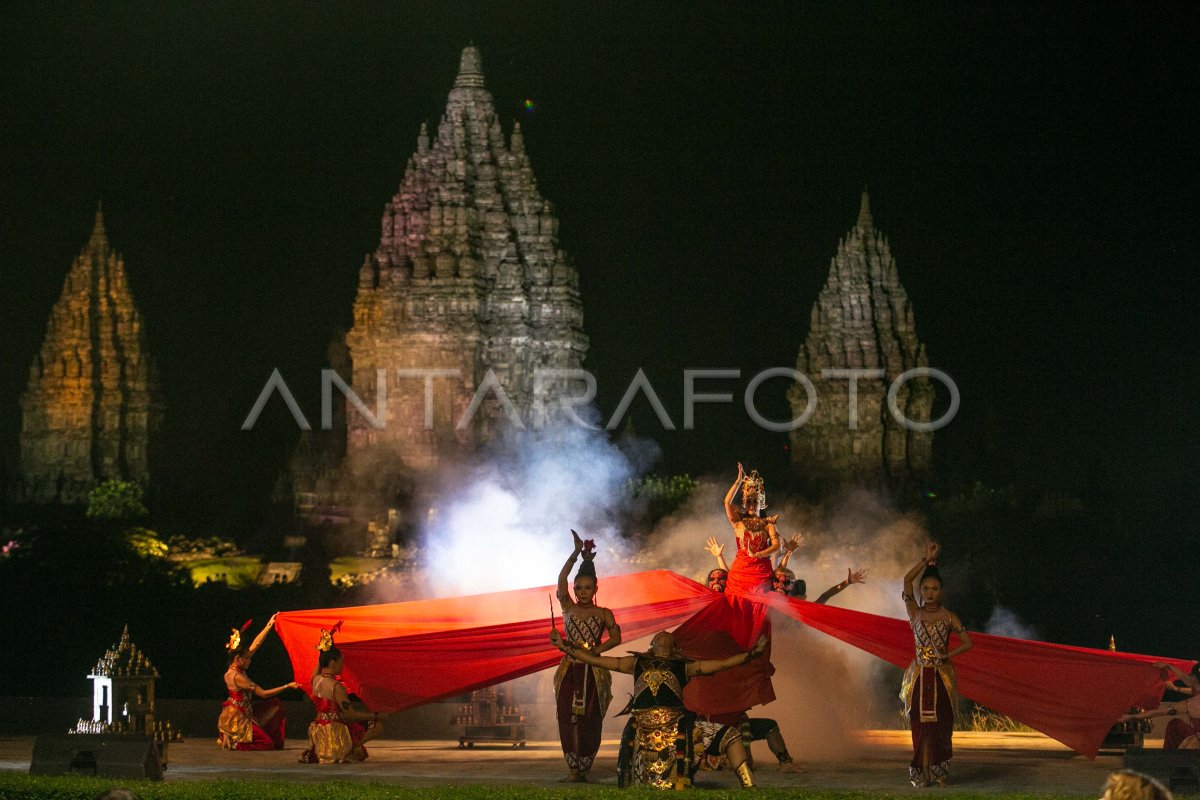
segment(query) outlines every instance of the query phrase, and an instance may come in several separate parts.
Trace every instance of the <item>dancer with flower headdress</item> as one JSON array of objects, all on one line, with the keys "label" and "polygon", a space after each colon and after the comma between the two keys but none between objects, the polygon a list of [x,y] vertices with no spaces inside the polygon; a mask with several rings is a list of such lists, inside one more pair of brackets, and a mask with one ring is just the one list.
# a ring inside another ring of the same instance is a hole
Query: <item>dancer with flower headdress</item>
[{"label": "dancer with flower headdress", "polygon": [[[727,518],[734,529],[737,545],[737,553],[728,572],[726,588],[734,593],[765,593],[771,591],[774,568],[771,556],[780,549],[780,537],[776,525],[779,516],[763,516],[762,511],[766,506],[765,484],[756,470],[746,475],[743,465],[739,462],[737,478],[725,496],[724,502]],[[741,509],[734,504],[734,498],[741,489]]]},{"label": "dancer with flower headdress", "polygon": [[[277,696],[288,689],[301,689],[300,684],[293,682],[271,689],[262,689],[247,676],[246,671],[255,652],[259,649],[274,626],[275,616],[273,616],[249,645],[243,644],[242,637],[253,621],[249,620],[239,629],[232,629],[230,638],[226,645],[230,663],[223,678],[229,694],[218,720],[218,744],[225,749],[242,751],[284,749],[285,714]],[[263,698],[255,703],[254,697]]]},{"label": "dancer with flower headdress", "polygon": [[[600,666],[590,666],[565,654],[555,674],[555,691],[560,739],[565,759],[571,774],[569,781],[586,782],[600,744],[603,720],[611,700],[611,673]],[[557,594],[562,610],[565,640],[575,647],[597,655],[621,644],[621,631],[611,610],[596,605],[597,579],[594,563],[594,542],[584,541],[572,530],[574,549],[558,575]],[[580,554],[584,558],[574,578],[574,599],[568,591],[567,578]]]},{"label": "dancer with flower headdress", "polygon": [[319,653],[317,670],[312,679],[311,695],[316,709],[316,717],[309,727],[310,746],[299,759],[303,763],[340,763],[366,760],[368,753],[364,744],[382,734],[381,722],[387,715],[376,712],[360,711],[352,708],[347,690],[339,678],[344,666],[344,658],[340,650],[334,645],[333,636],[341,626],[340,622],[331,629],[322,629],[319,641],[316,647]]}]

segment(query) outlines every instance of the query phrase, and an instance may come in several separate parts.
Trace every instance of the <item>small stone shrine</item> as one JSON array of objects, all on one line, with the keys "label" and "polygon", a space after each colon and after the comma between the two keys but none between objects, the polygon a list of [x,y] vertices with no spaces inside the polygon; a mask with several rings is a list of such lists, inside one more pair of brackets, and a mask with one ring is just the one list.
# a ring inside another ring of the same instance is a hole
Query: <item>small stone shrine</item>
[{"label": "small stone shrine", "polygon": [[164,763],[166,759],[166,744],[171,741],[183,741],[180,735],[168,721],[157,720],[155,710],[155,682],[161,675],[142,651],[132,642],[126,624],[118,642],[101,657],[87,677],[93,682],[93,711],[91,720],[80,719],[70,734],[138,734],[151,736],[160,746]]}]

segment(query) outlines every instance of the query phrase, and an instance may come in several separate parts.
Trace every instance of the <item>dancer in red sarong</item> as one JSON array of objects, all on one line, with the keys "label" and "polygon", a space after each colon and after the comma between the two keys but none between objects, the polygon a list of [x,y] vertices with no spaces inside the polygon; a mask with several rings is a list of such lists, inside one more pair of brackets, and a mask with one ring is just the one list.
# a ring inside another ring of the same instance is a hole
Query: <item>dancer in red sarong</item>
[{"label": "dancer in red sarong", "polygon": [[1174,673],[1184,682],[1182,686],[1171,683],[1168,688],[1192,695],[1183,701],[1164,703],[1154,709],[1135,714],[1124,714],[1119,720],[1124,721],[1144,719],[1163,716],[1171,717],[1164,732],[1163,750],[1182,749],[1200,749],[1200,662],[1193,667],[1190,674],[1184,673],[1176,668],[1163,662],[1158,662],[1154,666]]},{"label": "dancer in red sarong", "polygon": [[[725,496],[724,503],[727,517],[734,530],[737,543],[737,553],[728,574],[727,587],[733,593],[765,593],[772,590],[772,576],[774,571],[771,557],[780,547],[779,533],[775,526],[779,516],[764,517],[761,510],[766,507],[765,486],[756,469],[748,476],[739,462],[737,478]],[[733,500],[741,488],[742,508],[735,507]]]},{"label": "dancer in red sarong", "polygon": [[317,649],[320,653],[317,673],[313,675],[311,691],[317,715],[309,727],[310,746],[300,757],[301,763],[341,763],[367,760],[368,754],[365,743],[379,736],[383,729],[380,723],[387,716],[376,712],[360,711],[352,708],[347,691],[338,677],[344,666],[343,655],[333,643],[332,632],[322,629]]},{"label": "dancer in red sarong", "polygon": [[[601,741],[601,727],[611,699],[611,675],[608,670],[586,664],[565,654],[555,674],[555,687],[558,725],[563,753],[571,773],[569,781],[586,782]],[[584,542],[572,529],[574,548],[559,574],[557,592],[562,609],[566,642],[574,647],[599,654],[621,644],[621,632],[610,609],[596,606],[597,582],[593,541]],[[583,559],[574,580],[574,600],[568,591],[567,582],[571,569],[582,553]],[[607,631],[607,639],[600,641]]]},{"label": "dancer in red sarong", "polygon": [[[951,659],[972,649],[971,638],[956,615],[941,606],[942,581],[935,564],[940,549],[936,543],[928,542],[924,557],[905,576],[902,592],[915,642],[915,656],[904,674],[900,695],[910,724],[914,754],[909,769],[910,782],[916,787],[945,784],[952,755],[952,731],[957,708],[956,676]],[[922,603],[918,604],[911,593],[913,584],[919,578]],[[950,632],[957,633],[960,643],[954,650],[949,649]]]},{"label": "dancer in red sarong", "polygon": [[[281,704],[276,697],[285,690],[302,688],[298,683],[293,682],[271,689],[262,689],[247,676],[246,671],[255,652],[260,648],[274,624],[274,614],[255,639],[247,646],[241,641],[241,634],[250,626],[250,620],[239,630],[234,628],[226,647],[229,657],[229,665],[223,678],[229,695],[225,702],[218,720],[218,744],[225,749],[242,751],[282,749],[284,745],[285,715]],[[263,699],[255,703],[254,697]]]}]

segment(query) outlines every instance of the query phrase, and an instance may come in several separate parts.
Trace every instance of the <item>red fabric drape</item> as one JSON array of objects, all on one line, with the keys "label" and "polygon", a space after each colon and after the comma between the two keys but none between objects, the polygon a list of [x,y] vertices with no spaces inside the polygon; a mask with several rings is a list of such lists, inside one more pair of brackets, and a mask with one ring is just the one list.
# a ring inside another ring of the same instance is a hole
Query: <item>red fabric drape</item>
[{"label": "red fabric drape", "polygon": [[[723,659],[751,648],[761,634],[771,635],[766,606],[727,592],[673,631],[678,647],[687,657],[699,659]],[[684,705],[700,714],[713,715],[738,712],[773,701],[775,697],[771,680],[774,669],[770,661],[770,645],[763,656],[745,665],[712,675],[694,677],[684,688]]]},{"label": "red fabric drape", "polygon": [[[341,619],[343,624],[334,641],[345,656],[344,684],[375,710],[396,711],[488,686],[554,666],[562,656],[549,642],[549,596],[555,587],[536,588],[469,596],[387,604],[279,613],[275,627],[292,661],[295,679],[307,687],[317,663],[315,646],[321,628],[330,628]],[[665,570],[603,578],[601,589],[615,615],[626,641],[675,626],[722,597],[695,582]]]},{"label": "red fabric drape", "polygon": [[[296,680],[307,686],[316,665],[318,630],[345,621],[335,640],[346,656],[345,683],[375,710],[394,711],[453,696],[554,666],[561,656],[547,641],[550,586],[480,595],[368,606],[280,613],[275,626],[291,658]],[[1093,758],[1114,720],[1131,706],[1156,705],[1164,680],[1151,663],[1162,659],[1185,671],[1195,662],[1027,641],[972,633],[975,649],[955,659],[961,694],[1047,734],[1083,754]],[[607,598],[627,641],[680,624],[675,636],[684,652],[692,657],[719,658],[749,647],[768,624],[765,609],[770,608],[904,668],[913,655],[912,636],[906,621],[797,600],[777,593],[717,595],[698,583],[664,570],[604,578],[602,588]],[[772,700],[769,660],[763,659],[719,676],[707,676],[688,686],[690,705],[702,714],[736,711]]]},{"label": "red fabric drape", "polygon": [[[1165,685],[1161,673],[1150,664],[1162,660],[1186,671],[1196,662],[1023,640],[971,632],[974,649],[954,659],[960,694],[1048,735],[1089,758],[1094,758],[1104,737],[1118,716],[1133,706],[1156,706]],[[749,599],[767,605],[814,628],[875,655],[899,667],[906,667],[913,657],[913,637],[907,621],[802,601],[776,593]],[[951,649],[959,644],[956,636],[952,636]]]}]

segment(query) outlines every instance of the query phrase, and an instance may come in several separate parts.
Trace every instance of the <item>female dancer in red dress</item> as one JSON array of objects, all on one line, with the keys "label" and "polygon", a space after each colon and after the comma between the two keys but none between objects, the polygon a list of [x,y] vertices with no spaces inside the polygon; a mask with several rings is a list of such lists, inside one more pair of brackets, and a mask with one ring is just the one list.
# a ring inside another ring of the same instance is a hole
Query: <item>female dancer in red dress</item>
[{"label": "female dancer in red dress", "polygon": [[317,648],[319,652],[318,670],[312,680],[312,697],[316,710],[316,717],[309,727],[310,747],[299,757],[302,763],[338,763],[367,760],[368,754],[364,744],[382,734],[382,726],[378,723],[387,716],[376,712],[366,712],[352,709],[347,690],[338,678],[344,666],[344,658],[333,643],[332,632],[323,629]]},{"label": "female dancer in red dress", "polygon": [[[915,640],[915,656],[904,674],[900,695],[910,725],[914,755],[909,768],[910,782],[916,787],[945,784],[952,755],[952,731],[957,708],[956,677],[951,659],[971,649],[973,643],[957,616],[941,605],[941,577],[935,566],[940,547],[929,541],[924,557],[905,576],[902,592]],[[911,593],[913,584],[919,578],[922,603],[918,604]],[[951,632],[957,633],[960,643],[953,649],[948,649]]]},{"label": "female dancer in red dress", "polygon": [[[726,494],[724,503],[727,517],[734,530],[737,543],[737,552],[727,578],[727,589],[733,593],[764,593],[772,591],[772,578],[774,570],[771,556],[780,549],[780,539],[776,524],[778,516],[763,517],[761,512],[766,506],[765,487],[756,470],[748,476],[739,462],[737,479]],[[733,501],[740,486],[742,497],[742,509],[737,508]]]},{"label": "female dancer in red dress", "polygon": [[[298,683],[293,682],[271,689],[262,689],[245,674],[252,657],[259,648],[274,625],[274,614],[260,633],[248,647],[241,642],[241,634],[250,626],[248,621],[240,630],[234,629],[226,648],[229,654],[229,665],[224,678],[229,697],[225,702],[218,721],[218,744],[225,749],[242,751],[282,749],[284,744],[285,716],[280,702],[274,698],[285,690],[302,688]],[[255,697],[264,698],[258,702],[253,701]]]},{"label": "female dancer in red dress", "polygon": [[[601,741],[602,723],[611,699],[611,675],[607,669],[587,665],[565,654],[555,675],[557,715],[562,750],[571,774],[569,781],[586,782]],[[583,542],[573,530],[574,551],[566,561],[558,577],[558,598],[563,610],[563,623],[566,641],[573,646],[598,655],[620,644],[621,632],[610,609],[595,605],[597,584],[592,541]],[[568,592],[567,581],[571,568],[582,553],[584,560],[575,576],[574,585],[575,599]],[[606,640],[600,641],[605,631],[608,635]]]}]

